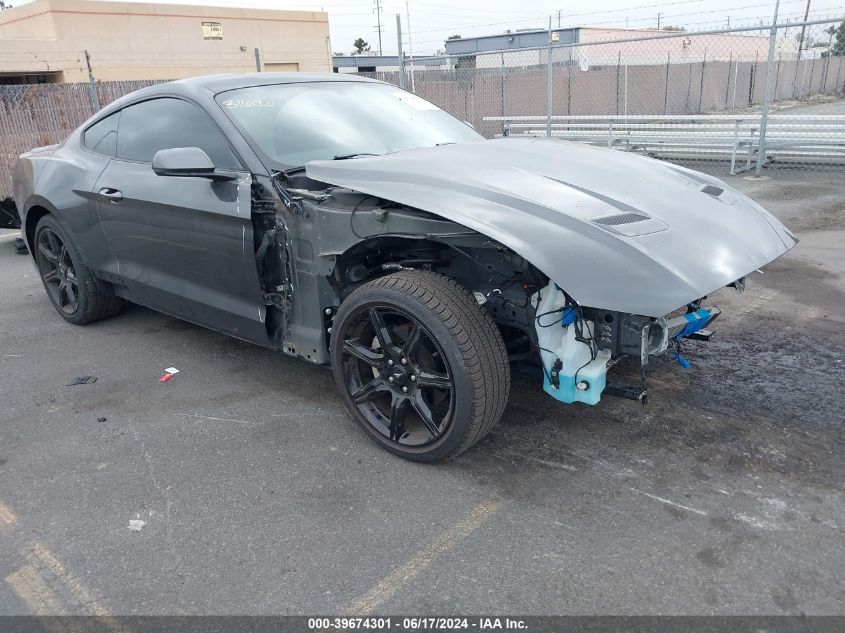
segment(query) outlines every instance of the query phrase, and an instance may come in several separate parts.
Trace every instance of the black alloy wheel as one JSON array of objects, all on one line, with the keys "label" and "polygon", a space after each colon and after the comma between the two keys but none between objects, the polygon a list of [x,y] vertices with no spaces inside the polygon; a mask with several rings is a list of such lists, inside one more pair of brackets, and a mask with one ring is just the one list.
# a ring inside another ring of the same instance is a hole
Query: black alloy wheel
[{"label": "black alloy wheel", "polygon": [[45,287],[53,303],[59,311],[69,316],[74,315],[79,309],[80,302],[79,295],[79,284],[76,272],[68,250],[62,238],[51,227],[43,227],[38,233],[36,244],[36,258],[39,272]]},{"label": "black alloy wheel", "polygon": [[353,324],[346,332],[342,347],[343,361],[342,369],[346,386],[355,405],[373,428],[386,437],[400,445],[423,446],[437,440],[448,426],[454,413],[452,403],[455,387],[449,367],[442,350],[428,330],[410,314],[388,305],[368,305],[357,311]]},{"label": "black alloy wheel", "polygon": [[484,437],[501,416],[508,399],[510,380],[508,358],[501,334],[489,314],[480,306],[469,291],[445,276],[425,271],[407,270],[380,277],[358,287],[344,300],[333,319],[330,343],[331,360],[336,383],[352,416],[366,434],[390,452],[415,461],[431,462],[457,455]]},{"label": "black alloy wheel", "polygon": [[124,301],[113,294],[112,288],[106,284],[95,279],[79,252],[61,224],[52,215],[48,214],[40,219],[35,229],[31,245],[37,268],[50,301],[61,316],[66,320],[75,324],[85,324],[119,313]]}]

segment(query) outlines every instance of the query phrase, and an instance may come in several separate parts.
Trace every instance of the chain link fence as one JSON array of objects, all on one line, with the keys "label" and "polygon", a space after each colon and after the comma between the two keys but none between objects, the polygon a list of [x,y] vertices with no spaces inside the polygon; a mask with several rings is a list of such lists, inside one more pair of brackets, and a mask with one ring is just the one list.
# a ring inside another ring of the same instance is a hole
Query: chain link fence
[{"label": "chain link fence", "polygon": [[11,180],[15,161],[20,154],[33,148],[60,142],[101,107],[129,93],[161,81],[144,80],[140,81],[121,81],[97,83],[0,85],[0,200],[12,194]]},{"label": "chain link fence", "polygon": [[365,73],[370,76],[405,87],[471,124],[485,136],[542,135],[601,145],[701,167],[707,165],[733,174],[782,168],[825,170],[845,168],[845,43],[835,35],[845,19],[703,32],[654,32],[649,34],[608,31],[589,35],[596,39],[564,45],[551,42],[547,47],[487,52],[470,55],[407,60],[398,72]]},{"label": "chain link fence", "polygon": [[[484,136],[543,135],[606,146],[722,172],[739,173],[783,168],[813,170],[845,170],[845,18],[784,25],[691,33],[655,31],[651,34],[591,30],[590,41],[466,55],[408,59],[397,71],[361,74],[405,87],[477,128]],[[68,84],[0,85],[0,199],[11,194],[12,168],[18,155],[34,147],[60,142],[99,108],[130,92],[158,82],[145,80]]]}]

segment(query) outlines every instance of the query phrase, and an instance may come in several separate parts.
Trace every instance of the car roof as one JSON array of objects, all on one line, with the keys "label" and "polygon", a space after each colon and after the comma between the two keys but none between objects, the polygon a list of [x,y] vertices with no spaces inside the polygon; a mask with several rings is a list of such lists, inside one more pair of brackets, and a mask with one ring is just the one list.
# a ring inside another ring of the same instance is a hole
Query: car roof
[{"label": "car roof", "polygon": [[280,72],[276,73],[255,73],[223,74],[195,77],[172,82],[175,84],[207,89],[215,93],[235,89],[254,86],[290,83],[304,83],[334,81],[351,81],[381,83],[376,80],[355,75],[335,73],[315,73]]},{"label": "car roof", "polygon": [[111,113],[134,101],[152,98],[161,95],[183,95],[203,99],[230,90],[249,87],[280,84],[339,82],[385,83],[380,81],[350,74],[332,73],[317,73],[282,72],[278,73],[236,73],[200,76],[152,85],[133,92],[118,99],[102,109],[94,116],[98,118]]},{"label": "car roof", "polygon": [[150,92],[157,88],[163,91],[173,92],[175,88],[179,91],[192,92],[199,90],[205,90],[216,94],[230,90],[248,87],[278,84],[299,83],[334,82],[360,82],[381,83],[376,80],[350,74],[326,73],[277,72],[279,73],[237,73],[210,75],[193,77],[165,83],[151,87]]}]

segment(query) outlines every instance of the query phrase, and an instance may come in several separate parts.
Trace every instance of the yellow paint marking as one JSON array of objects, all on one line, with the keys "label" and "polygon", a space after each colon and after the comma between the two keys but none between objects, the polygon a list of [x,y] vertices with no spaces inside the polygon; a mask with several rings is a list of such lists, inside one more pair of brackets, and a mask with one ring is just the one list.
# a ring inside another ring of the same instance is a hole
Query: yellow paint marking
[{"label": "yellow paint marking", "polygon": [[9,525],[13,525],[17,520],[15,513],[0,501],[0,524]]},{"label": "yellow paint marking", "polygon": [[[28,564],[5,578],[6,582],[22,602],[26,604],[33,616],[64,616],[64,609],[60,600],[56,593],[52,590],[39,569],[34,564]],[[71,617],[50,617],[40,622],[41,626],[51,633],[87,633],[80,622]]]},{"label": "yellow paint marking", "polygon": [[126,633],[129,629],[120,623],[112,617],[109,612],[94,596],[81,580],[69,572],[53,553],[40,543],[35,540],[30,547],[31,554],[30,560],[35,564],[47,569],[70,591],[77,603],[91,614],[99,618],[98,622],[114,633]]},{"label": "yellow paint marking", "polygon": [[108,616],[109,612],[98,602],[79,579],[69,572],[53,554],[38,542],[33,542],[31,546],[32,555],[42,566],[48,569],[69,589],[80,605],[86,608],[92,615],[101,616]]},{"label": "yellow paint marking", "polygon": [[437,540],[418,552],[409,560],[391,573],[365,594],[353,602],[350,610],[352,615],[361,616],[369,614],[414,579],[437,558],[451,550],[485,522],[502,504],[502,499],[492,499],[480,503],[473,508],[457,523],[445,531]]},{"label": "yellow paint marking", "polygon": [[46,615],[61,615],[63,611],[60,601],[44,580],[35,566],[28,564],[5,578],[5,582],[10,586],[15,593],[29,608],[32,614],[37,616]]}]

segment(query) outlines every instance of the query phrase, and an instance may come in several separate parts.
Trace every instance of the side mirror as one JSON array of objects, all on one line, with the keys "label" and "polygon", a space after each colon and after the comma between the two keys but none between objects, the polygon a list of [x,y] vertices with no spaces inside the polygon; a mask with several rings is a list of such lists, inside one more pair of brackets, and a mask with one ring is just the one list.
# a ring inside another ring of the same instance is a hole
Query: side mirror
[{"label": "side mirror", "polygon": [[232,179],[232,175],[228,173],[221,173],[216,171],[213,162],[203,150],[197,147],[185,147],[159,150],[155,154],[152,161],[152,169],[157,175],[162,176],[203,177],[213,179]]}]

